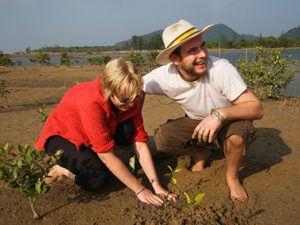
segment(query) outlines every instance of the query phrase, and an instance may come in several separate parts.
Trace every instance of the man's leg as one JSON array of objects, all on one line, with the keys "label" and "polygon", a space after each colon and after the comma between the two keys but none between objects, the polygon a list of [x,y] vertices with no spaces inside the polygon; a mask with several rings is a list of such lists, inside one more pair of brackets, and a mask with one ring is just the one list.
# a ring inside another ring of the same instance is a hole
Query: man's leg
[{"label": "man's leg", "polygon": [[248,200],[248,196],[245,189],[244,188],[241,184],[239,180],[238,172],[242,162],[245,153],[246,147],[246,145],[242,137],[241,137],[237,135],[231,135],[224,143],[224,152],[226,159],[227,166],[226,167],[226,179],[228,186],[230,190],[230,196],[232,200],[235,200],[244,201]]},{"label": "man's leg", "polygon": [[198,145],[198,143],[188,144],[191,139],[192,134],[195,127],[199,124],[200,120],[193,120],[184,116],[183,118],[179,118],[174,120],[170,120],[155,131],[154,137],[157,150],[166,153],[171,154],[184,155],[188,155],[192,156],[195,160],[195,164],[192,168],[192,171],[199,171],[203,169],[206,162],[209,156],[210,152],[203,147]]}]

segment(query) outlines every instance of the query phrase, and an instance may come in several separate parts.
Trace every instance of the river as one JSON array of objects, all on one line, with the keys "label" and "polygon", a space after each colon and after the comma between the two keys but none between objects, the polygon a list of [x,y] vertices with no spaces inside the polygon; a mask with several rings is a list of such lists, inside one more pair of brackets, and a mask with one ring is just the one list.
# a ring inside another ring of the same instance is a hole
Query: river
[{"label": "river", "polygon": [[[242,59],[247,57],[249,59],[247,60],[252,60],[254,56],[255,50],[243,50],[225,51],[225,50],[220,52],[218,51],[209,51],[209,54],[216,56],[220,56],[228,60],[234,65],[236,65],[237,61],[237,60]],[[299,96],[300,98],[300,71],[297,71],[294,80],[288,85],[287,90],[287,95],[290,96]],[[21,65],[21,66],[28,67],[32,67],[39,66],[37,65],[39,64],[30,62],[27,57],[12,57],[11,59],[16,62],[19,61]],[[283,56],[287,55],[291,55],[292,60],[293,59],[298,60],[298,66],[300,62],[300,49],[287,49],[283,54]],[[86,58],[88,56],[77,56],[71,59],[72,63],[72,65],[87,65]],[[60,64],[60,56],[54,56],[50,58],[50,60],[53,64],[58,65]],[[112,58],[126,56],[125,54],[120,54],[118,55],[111,55]],[[92,56],[96,56],[98,55],[94,55]]]}]

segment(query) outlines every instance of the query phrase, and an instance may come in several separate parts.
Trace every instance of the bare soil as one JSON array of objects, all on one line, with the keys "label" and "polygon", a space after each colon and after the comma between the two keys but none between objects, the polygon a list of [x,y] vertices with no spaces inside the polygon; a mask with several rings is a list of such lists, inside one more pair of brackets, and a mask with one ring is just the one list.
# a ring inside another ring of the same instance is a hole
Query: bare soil
[{"label": "bare soil", "polygon": [[[265,111],[265,115],[263,119],[254,123],[257,128],[257,138],[248,149],[240,174],[241,180],[248,192],[249,199],[246,203],[232,202],[229,197],[229,191],[225,181],[225,161],[223,153],[219,150],[213,149],[207,166],[202,172],[193,172],[189,171],[192,161],[188,156],[169,156],[157,154],[152,136],[153,130],[168,119],[183,116],[183,112],[177,104],[164,97],[149,95],[146,99],[143,111],[145,127],[150,137],[149,143],[160,179],[164,187],[179,195],[179,200],[176,204],[166,203],[164,207],[160,208],[140,204],[132,191],[111,175],[104,187],[96,193],[90,193],[82,190],[67,179],[63,179],[51,186],[50,192],[36,200],[37,211],[43,216],[40,220],[34,221],[29,204],[22,194],[0,183],[0,224],[43,224],[47,225],[60,224],[80,225],[85,224],[120,224],[124,225],[141,224],[151,225],[162,224],[172,224],[176,225],[191,224],[285,224],[294,225],[299,224],[300,216],[300,181],[299,176],[300,162],[300,124],[299,101],[298,97],[282,101],[264,100],[263,104]],[[0,68],[0,80],[5,80],[8,88],[11,92],[7,97],[7,101],[1,99],[0,118],[0,146],[4,146],[7,142],[11,145],[26,144],[33,145],[42,128],[38,110],[33,101],[27,98],[35,98],[38,102],[47,104],[46,108],[47,114],[56,106],[63,95],[69,88],[80,82],[93,80],[102,73],[101,67],[87,66],[72,66],[74,67]],[[192,199],[199,193],[205,193],[203,200],[196,207],[186,207],[183,192],[187,192]],[[169,178],[163,175],[168,171],[167,165],[184,169],[175,175],[178,183],[174,185]],[[144,185],[151,187],[140,167],[135,174]],[[121,149],[118,153],[126,163],[129,155],[128,149]]]}]

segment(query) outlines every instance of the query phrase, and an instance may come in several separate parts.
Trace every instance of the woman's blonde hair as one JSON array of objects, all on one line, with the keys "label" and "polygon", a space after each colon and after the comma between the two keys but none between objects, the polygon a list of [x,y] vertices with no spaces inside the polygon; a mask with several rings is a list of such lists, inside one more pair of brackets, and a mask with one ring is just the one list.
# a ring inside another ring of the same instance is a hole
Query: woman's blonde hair
[{"label": "woman's blonde hair", "polygon": [[133,64],[129,61],[123,58],[118,58],[112,60],[107,64],[101,77],[100,82],[104,91],[104,98],[106,101],[109,97],[114,95],[118,97],[122,96],[126,98],[130,101],[135,99],[135,97],[139,95],[143,90],[143,80],[141,76],[137,74],[137,72]]}]

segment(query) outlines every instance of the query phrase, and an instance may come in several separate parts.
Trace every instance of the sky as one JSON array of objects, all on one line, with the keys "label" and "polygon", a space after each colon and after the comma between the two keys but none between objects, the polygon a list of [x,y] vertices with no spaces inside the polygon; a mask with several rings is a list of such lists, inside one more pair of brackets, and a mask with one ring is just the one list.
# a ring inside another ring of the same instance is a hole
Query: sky
[{"label": "sky", "polygon": [[0,0],[0,50],[6,53],[20,51],[24,51],[28,47],[35,49],[48,46],[102,46],[113,45],[120,41],[129,40],[134,35],[144,35],[164,28],[180,19],[184,19],[200,29],[210,24],[222,23],[228,26],[240,34],[248,34],[277,37],[292,28],[300,26],[300,0],[294,0],[172,0]]}]

